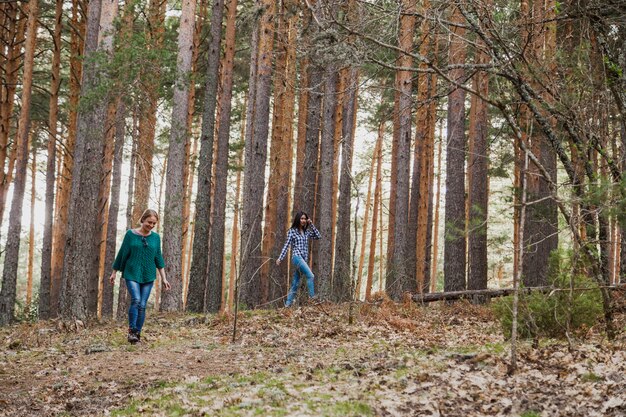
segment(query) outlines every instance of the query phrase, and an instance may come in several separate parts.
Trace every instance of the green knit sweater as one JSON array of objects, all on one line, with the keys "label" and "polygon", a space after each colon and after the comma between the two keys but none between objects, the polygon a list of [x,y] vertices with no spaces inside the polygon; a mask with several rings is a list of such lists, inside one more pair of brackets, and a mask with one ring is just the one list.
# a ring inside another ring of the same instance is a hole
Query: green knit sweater
[{"label": "green knit sweater", "polygon": [[161,251],[160,237],[157,233],[152,232],[147,236],[142,236],[136,233],[132,230],[128,230],[126,233],[113,265],[113,270],[122,271],[122,278],[141,283],[153,282],[156,278],[157,269],[165,268],[165,263]]}]

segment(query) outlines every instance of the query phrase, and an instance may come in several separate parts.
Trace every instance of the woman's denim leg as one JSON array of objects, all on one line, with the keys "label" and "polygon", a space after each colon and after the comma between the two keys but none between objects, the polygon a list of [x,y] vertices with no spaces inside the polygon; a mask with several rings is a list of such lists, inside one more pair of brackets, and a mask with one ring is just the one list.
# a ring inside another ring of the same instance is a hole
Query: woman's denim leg
[{"label": "woman's denim leg", "polygon": [[141,284],[135,281],[125,280],[126,284],[131,300],[128,311],[129,319],[129,328],[140,332],[145,320],[145,308],[154,282],[145,283]]},{"label": "woman's denim leg", "polygon": [[140,301],[141,296],[140,291],[140,286],[138,282],[126,279],[128,280],[125,280],[128,291],[128,295],[130,296],[131,300],[129,304],[128,316],[129,322],[129,330],[137,330],[137,320]]},{"label": "woman's denim leg", "polygon": [[296,269],[300,274],[304,274],[306,277],[306,285],[309,290],[309,297],[315,297],[315,288],[314,279],[315,277],[311,271],[305,260],[300,256],[294,256],[292,259],[294,265]]},{"label": "woman's denim leg", "polygon": [[146,283],[140,284],[140,291],[141,295],[140,302],[138,309],[138,313],[136,327],[137,331],[141,332],[145,319],[145,314],[147,302],[149,298],[153,284],[153,282]]},{"label": "woman's denim leg", "polygon": [[285,305],[287,307],[291,306],[293,302],[298,289],[299,284],[300,280],[300,274],[299,270],[296,266],[295,262],[292,257],[292,259],[294,266],[294,271],[292,281]]}]

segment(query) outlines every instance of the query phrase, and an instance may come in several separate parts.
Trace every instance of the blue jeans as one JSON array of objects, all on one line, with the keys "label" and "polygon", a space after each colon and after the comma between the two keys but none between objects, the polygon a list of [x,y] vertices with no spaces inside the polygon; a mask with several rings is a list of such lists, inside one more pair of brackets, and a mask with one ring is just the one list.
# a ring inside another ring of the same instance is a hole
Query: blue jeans
[{"label": "blue jeans", "polygon": [[126,284],[131,300],[128,313],[129,317],[129,328],[138,332],[141,332],[145,318],[146,305],[150,295],[151,290],[153,286],[153,282],[143,283],[139,283],[135,281],[125,280]]},{"label": "blue jeans", "polygon": [[303,274],[306,276],[308,291],[311,298],[315,296],[314,287],[314,276],[311,270],[304,259],[300,256],[292,256],[292,263],[294,267],[294,272],[291,286],[287,297],[286,306],[289,307],[293,302],[297,292],[300,281],[301,275]]}]

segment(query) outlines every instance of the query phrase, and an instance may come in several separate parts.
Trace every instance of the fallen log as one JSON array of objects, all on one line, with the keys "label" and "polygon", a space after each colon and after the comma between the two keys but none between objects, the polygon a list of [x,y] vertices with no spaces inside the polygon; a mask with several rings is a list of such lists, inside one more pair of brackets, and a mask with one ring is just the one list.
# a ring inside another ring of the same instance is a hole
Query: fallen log
[{"label": "fallen log", "polygon": [[[475,297],[480,298],[488,298],[505,296],[513,294],[514,288],[502,288],[500,289],[468,290],[460,291],[441,292],[417,294],[412,295],[412,300],[419,303],[424,303],[447,300],[470,299]],[[521,294],[528,294],[539,291],[545,293],[570,291],[571,288],[558,288],[550,286],[543,286],[541,287],[524,287],[519,289]],[[610,290],[626,290],[626,284],[619,284],[615,285],[602,287],[584,287],[571,289],[574,291],[583,291],[596,290],[600,288],[606,288]]]}]

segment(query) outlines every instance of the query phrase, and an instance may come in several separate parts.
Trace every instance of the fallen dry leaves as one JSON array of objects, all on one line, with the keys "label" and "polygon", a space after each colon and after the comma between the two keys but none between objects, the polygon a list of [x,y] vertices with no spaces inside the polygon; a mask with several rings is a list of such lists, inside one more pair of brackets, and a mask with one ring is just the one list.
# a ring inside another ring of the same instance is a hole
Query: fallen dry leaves
[{"label": "fallen dry leaves", "polygon": [[[374,304],[359,305],[354,325],[348,325],[347,306],[320,305],[287,310],[243,312],[238,319],[239,329],[236,342],[231,344],[232,316],[149,315],[141,345],[131,346],[125,342],[124,325],[114,323],[60,324],[55,321],[0,329],[0,415],[6,415],[233,415],[342,415],[489,416],[626,416],[626,360],[624,332],[611,344],[598,334],[569,348],[566,343],[542,339],[536,349],[526,342],[520,345],[519,372],[509,377],[506,372],[509,348],[488,308],[465,304],[420,306],[409,304],[396,305],[384,299]],[[625,329],[620,315],[619,329]]]}]

